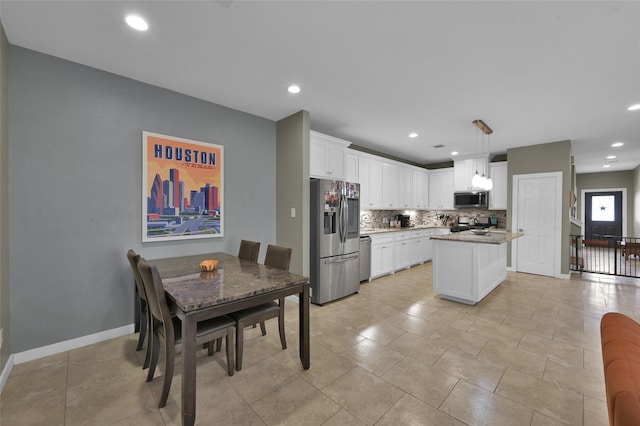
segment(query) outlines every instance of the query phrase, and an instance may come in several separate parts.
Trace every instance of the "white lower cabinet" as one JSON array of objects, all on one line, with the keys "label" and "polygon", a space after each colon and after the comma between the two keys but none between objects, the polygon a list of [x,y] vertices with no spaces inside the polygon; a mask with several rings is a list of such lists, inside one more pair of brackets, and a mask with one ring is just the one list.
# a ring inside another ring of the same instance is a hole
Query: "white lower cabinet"
[{"label": "white lower cabinet", "polygon": [[390,274],[400,270],[432,260],[432,245],[431,236],[448,234],[450,229],[439,228],[435,229],[423,229],[408,231],[394,231],[386,233],[370,235],[371,239],[371,279]]},{"label": "white lower cabinet", "polygon": [[411,255],[410,246],[411,248],[410,232],[398,232],[394,234],[394,271],[409,268],[411,264]]},{"label": "white lower cabinet", "polygon": [[424,263],[425,259],[425,247],[426,231],[411,231],[410,248],[410,254],[411,266]]},{"label": "white lower cabinet", "polygon": [[371,272],[370,277],[374,278],[393,273],[394,269],[394,238],[393,234],[383,234],[381,235],[371,235]]}]

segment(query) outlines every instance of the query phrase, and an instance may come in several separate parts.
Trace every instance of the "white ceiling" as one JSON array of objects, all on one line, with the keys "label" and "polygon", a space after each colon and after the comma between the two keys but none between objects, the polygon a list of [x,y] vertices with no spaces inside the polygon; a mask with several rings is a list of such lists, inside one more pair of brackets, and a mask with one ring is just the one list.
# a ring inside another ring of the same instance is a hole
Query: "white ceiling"
[{"label": "white ceiling", "polygon": [[[640,111],[630,112],[626,107],[640,103],[640,2],[592,1],[507,2],[463,1],[193,1],[1,1],[0,18],[11,43],[277,121],[302,109],[310,111],[312,129],[348,140],[356,144],[422,164],[450,160],[453,149],[464,155],[477,154],[477,134],[471,120],[482,119],[495,130],[489,141],[491,154],[506,153],[506,148],[570,140],[578,173],[629,170],[640,164]],[[123,15],[134,12],[147,18],[151,28],[145,33],[135,32],[125,25]],[[299,95],[290,95],[285,89],[294,82],[303,88]],[[606,155],[618,155],[610,169],[602,169]],[[619,149],[609,147],[616,140],[626,143]],[[408,139],[409,132],[418,132],[416,139]]]}]

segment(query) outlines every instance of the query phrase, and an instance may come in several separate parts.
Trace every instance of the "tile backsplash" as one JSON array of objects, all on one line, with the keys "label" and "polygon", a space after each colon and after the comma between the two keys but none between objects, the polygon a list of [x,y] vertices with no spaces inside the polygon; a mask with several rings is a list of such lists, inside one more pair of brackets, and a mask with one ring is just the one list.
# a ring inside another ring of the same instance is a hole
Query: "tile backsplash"
[{"label": "tile backsplash", "polygon": [[457,210],[418,210],[406,211],[400,210],[396,211],[392,210],[360,210],[360,224],[361,228],[380,228],[389,227],[388,221],[395,219],[395,215],[410,215],[411,225],[418,226],[449,226],[450,221],[457,223],[458,216],[477,217],[490,217],[496,215],[498,222],[498,228],[506,228],[506,210],[466,209],[459,209]]}]

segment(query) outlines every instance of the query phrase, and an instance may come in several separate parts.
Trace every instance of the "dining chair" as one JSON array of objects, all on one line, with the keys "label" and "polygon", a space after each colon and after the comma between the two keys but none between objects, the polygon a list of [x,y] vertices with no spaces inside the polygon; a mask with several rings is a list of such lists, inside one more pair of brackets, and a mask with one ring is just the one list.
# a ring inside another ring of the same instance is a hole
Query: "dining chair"
[{"label": "dining chair", "polygon": [[239,258],[249,260],[255,262],[257,262],[259,254],[260,242],[256,242],[247,240],[241,240],[238,256]]},{"label": "dining chair", "polygon": [[[138,269],[138,264],[140,257],[134,250],[130,249],[127,253],[127,257],[132,269],[137,296],[136,302],[138,305],[141,313],[137,319],[137,323],[135,327],[139,330],[139,336],[136,351],[140,351],[141,350],[149,328],[150,319],[146,294],[144,287],[142,283]],[[151,351],[150,336],[147,340],[147,348],[143,365],[143,369],[148,368],[150,360]]]},{"label": "dining chair", "polygon": [[[270,302],[229,314],[235,320],[236,330],[236,370],[240,371],[242,367],[243,351],[243,344],[244,328],[250,326],[260,323],[261,332],[263,336],[266,335],[266,330],[265,321],[272,318],[278,317],[278,325],[281,344],[283,349],[287,348],[284,324],[285,326],[284,312],[285,302],[285,298],[281,298],[276,302]],[[268,245],[264,263],[266,265],[287,271],[289,271],[292,249],[273,245]]]},{"label": "dining chair", "polygon": [[[152,349],[150,364],[146,382],[152,381],[160,353],[159,343],[161,339],[165,344],[165,363],[162,394],[159,401],[158,408],[164,407],[168,397],[174,370],[175,356],[181,349],[182,342],[181,335],[182,328],[180,319],[171,315],[162,282],[157,268],[141,258],[138,263],[138,269],[146,292],[151,321],[150,326]],[[227,370],[230,377],[234,374],[233,349],[232,339],[235,321],[228,316],[224,315],[219,317],[197,323],[196,346],[206,345],[209,357],[214,354],[214,343],[216,339],[226,337]]]}]

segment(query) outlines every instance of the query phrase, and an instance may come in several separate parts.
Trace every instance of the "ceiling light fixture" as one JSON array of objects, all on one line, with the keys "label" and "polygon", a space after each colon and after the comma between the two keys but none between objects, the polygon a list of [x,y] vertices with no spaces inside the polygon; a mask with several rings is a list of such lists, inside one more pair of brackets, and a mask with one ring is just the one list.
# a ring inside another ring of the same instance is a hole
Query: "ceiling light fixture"
[{"label": "ceiling light fixture", "polygon": [[616,142],[612,144],[612,145],[610,146],[615,148],[623,146],[625,144],[622,142]]},{"label": "ceiling light fixture", "polygon": [[[488,175],[488,171],[484,169],[482,175],[479,174],[477,168],[477,160],[476,163],[476,172],[472,178],[472,188],[479,188],[484,190],[489,191],[493,188],[493,184],[492,180]],[[483,132],[483,136],[481,150],[484,151],[484,135],[487,135],[487,155],[489,150],[489,135],[493,133],[493,131],[483,120],[477,119],[472,122],[475,126]],[[476,145],[477,143],[478,132],[476,129]],[[486,161],[485,163],[484,163],[486,168]]]},{"label": "ceiling light fixture", "polygon": [[627,109],[630,111],[633,111],[640,110],[640,104],[636,104],[631,106]]},{"label": "ceiling light fixture", "polygon": [[603,164],[603,168],[610,168],[611,167],[610,164]]},{"label": "ceiling light fixture", "polygon": [[125,17],[125,21],[130,27],[139,31],[147,31],[149,27],[146,21],[141,17],[137,15],[128,15]]},{"label": "ceiling light fixture", "polygon": [[459,152],[457,151],[452,151],[451,154],[453,156],[455,156],[459,154]]},{"label": "ceiling light fixture", "polygon": [[616,158],[616,156],[614,155],[610,155],[606,157],[607,160],[611,160]]},{"label": "ceiling light fixture", "polygon": [[413,132],[408,135],[410,139],[411,138],[415,138],[419,135],[417,133]]},{"label": "ceiling light fixture", "polygon": [[296,94],[300,93],[301,90],[299,86],[295,85],[290,85],[287,90],[288,90],[289,93]]}]

